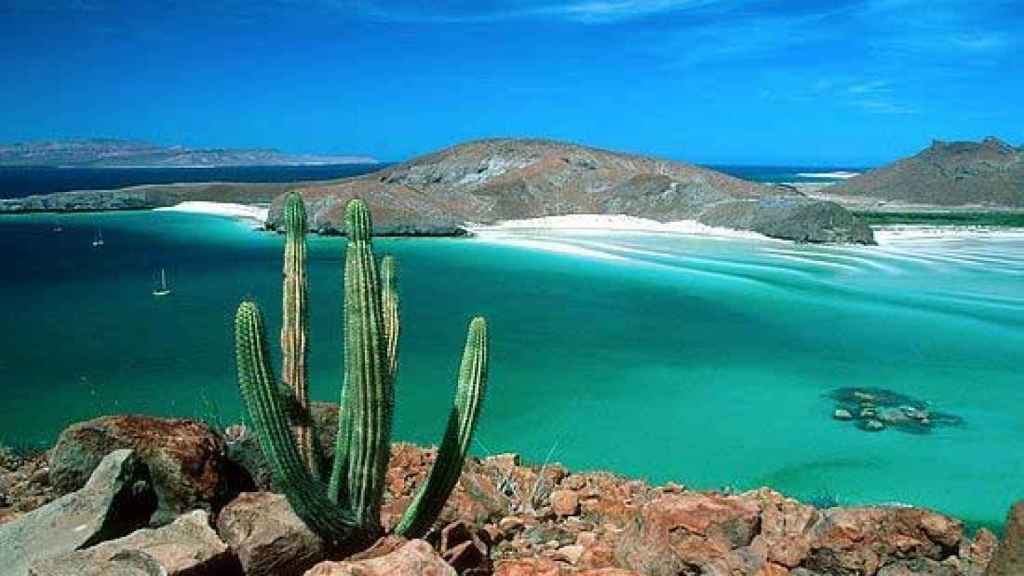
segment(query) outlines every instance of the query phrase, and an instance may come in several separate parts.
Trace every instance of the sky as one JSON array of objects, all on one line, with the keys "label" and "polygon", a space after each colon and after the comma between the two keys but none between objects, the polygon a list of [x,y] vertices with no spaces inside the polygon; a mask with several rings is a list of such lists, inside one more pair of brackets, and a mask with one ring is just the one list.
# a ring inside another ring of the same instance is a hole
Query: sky
[{"label": "sky", "polygon": [[1016,145],[1024,144],[1024,0],[837,0],[828,2],[721,0],[191,0],[0,0],[0,143],[101,136],[198,147],[268,147],[296,153],[361,153],[394,162],[470,139],[489,137],[545,137],[699,163],[870,166],[914,153],[937,139],[958,140],[996,136]]}]

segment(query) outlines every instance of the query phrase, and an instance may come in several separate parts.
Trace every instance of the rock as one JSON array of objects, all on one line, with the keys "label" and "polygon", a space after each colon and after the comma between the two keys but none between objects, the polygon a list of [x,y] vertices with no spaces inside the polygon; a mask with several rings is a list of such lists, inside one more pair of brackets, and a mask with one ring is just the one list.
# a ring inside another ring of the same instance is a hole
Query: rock
[{"label": "rock", "polygon": [[579,545],[574,544],[558,548],[555,552],[555,559],[563,560],[573,565],[578,564],[585,551],[584,547]]},{"label": "rock", "polygon": [[217,532],[237,556],[243,570],[247,576],[285,576],[300,575],[320,561],[325,559],[326,544],[301,521],[283,495],[264,492],[242,493],[222,509],[217,519]]},{"label": "rock", "polygon": [[822,512],[822,517],[813,528],[810,553],[802,565],[808,569],[826,574],[873,574],[881,567],[895,560],[924,558],[938,561],[957,554],[962,536],[962,523],[927,510],[910,508],[863,507],[859,508],[833,508]]},{"label": "rock", "polygon": [[767,559],[776,564],[793,569],[800,565],[810,553],[814,525],[821,519],[821,513],[812,506],[789,499],[774,491],[763,489],[757,492],[762,505],[760,533],[754,541],[763,543],[767,551]]},{"label": "rock", "polygon": [[574,490],[561,489],[559,490],[554,490],[549,497],[552,510],[556,515],[561,517],[578,515],[580,511],[580,507],[578,495]]},{"label": "rock", "polygon": [[934,560],[925,558],[919,558],[910,560],[900,560],[882,567],[877,573],[877,576],[960,576],[959,571],[953,567],[942,564]]},{"label": "rock", "polygon": [[435,576],[457,576],[456,570],[439,557],[429,544],[421,540],[412,540],[397,550],[389,554],[367,560],[330,562],[322,562],[306,572],[306,576],[395,576],[400,575]]},{"label": "rock", "polygon": [[996,548],[998,545],[998,540],[994,534],[988,529],[982,528],[975,533],[973,540],[964,539],[961,543],[960,552],[959,556],[976,568],[982,570],[990,564]]},{"label": "rock", "polygon": [[833,414],[833,418],[837,420],[851,420],[853,417],[852,413],[848,410],[841,408],[836,408]]},{"label": "rock", "polygon": [[133,415],[103,417],[73,425],[62,432],[58,441],[50,453],[50,480],[59,491],[68,492],[81,487],[103,457],[115,449],[131,448],[149,470],[154,491],[158,500],[158,508],[151,519],[151,525],[159,525],[172,521],[178,514],[194,508],[214,510],[225,502],[232,488],[231,467],[225,456],[225,447],[222,438],[204,423],[189,420],[167,419]]},{"label": "rock", "polygon": [[885,425],[881,421],[874,419],[868,419],[864,424],[864,429],[868,431],[880,431],[884,429]]},{"label": "rock", "polygon": [[28,573],[32,576],[99,576],[121,572],[131,573],[139,568],[140,558],[148,559],[144,574],[167,576],[216,576],[239,573],[234,557],[210,526],[208,512],[197,510],[179,517],[170,524],[159,528],[139,530],[119,539],[107,541],[86,549],[73,551],[35,562]]},{"label": "rock", "polygon": [[984,576],[1018,576],[1024,573],[1024,500],[1013,505],[1008,515],[1005,525],[1005,534],[1003,539],[999,544],[986,571]]},{"label": "rock", "polygon": [[146,484],[148,477],[146,469],[130,450],[115,450],[101,460],[83,488],[60,498],[11,522],[0,525],[0,563],[6,576],[18,576],[27,574],[30,563],[89,546],[108,539],[119,537],[145,524],[156,505],[155,497]]}]

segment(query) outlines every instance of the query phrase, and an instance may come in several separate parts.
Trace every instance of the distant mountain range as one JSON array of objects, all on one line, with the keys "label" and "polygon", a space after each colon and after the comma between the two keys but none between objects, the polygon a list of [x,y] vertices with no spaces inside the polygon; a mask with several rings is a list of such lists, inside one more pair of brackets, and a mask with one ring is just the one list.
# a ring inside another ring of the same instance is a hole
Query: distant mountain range
[{"label": "distant mountain range", "polygon": [[352,155],[296,155],[283,153],[272,149],[192,149],[179,146],[166,147],[144,142],[112,139],[88,139],[60,141],[21,143],[0,145],[0,166],[34,166],[96,168],[181,167],[266,166],[286,166],[365,163],[377,163],[376,159],[368,156]]},{"label": "distant mountain range", "polygon": [[936,141],[928,148],[917,154],[836,184],[823,190],[828,196],[840,201],[857,198],[899,203],[948,207],[973,206],[991,208],[1024,208],[1024,148],[1014,147],[996,138],[991,137],[979,142],[950,142]]}]

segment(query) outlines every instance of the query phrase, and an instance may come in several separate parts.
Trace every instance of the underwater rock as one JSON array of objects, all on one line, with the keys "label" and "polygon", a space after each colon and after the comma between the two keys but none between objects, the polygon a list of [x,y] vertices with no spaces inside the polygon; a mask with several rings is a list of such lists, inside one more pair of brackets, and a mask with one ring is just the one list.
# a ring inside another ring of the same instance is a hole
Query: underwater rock
[{"label": "underwater rock", "polygon": [[80,488],[101,460],[112,451],[125,448],[132,449],[149,470],[159,506],[149,522],[155,526],[171,522],[179,514],[194,508],[214,510],[228,499],[233,480],[231,476],[232,467],[226,458],[224,439],[205,423],[182,419],[168,419],[134,415],[103,417],[73,425],[64,430],[50,453],[50,479],[55,488],[65,493]]},{"label": "underwater rock", "polygon": [[863,429],[870,431],[880,431],[884,429],[885,425],[881,421],[874,419],[869,419],[863,422]]},{"label": "underwater rock", "polygon": [[833,418],[837,420],[852,420],[853,416],[850,411],[843,408],[836,408],[833,414]]},{"label": "underwater rock", "polygon": [[[836,403],[833,412],[833,418],[837,420],[854,420],[854,424],[861,430],[875,432],[888,428],[912,434],[926,434],[936,426],[958,426],[964,423],[958,416],[933,411],[927,402],[890,390],[879,388],[838,388],[827,396]],[[848,419],[836,416],[847,412],[853,416]]]},{"label": "underwater rock", "polygon": [[121,536],[145,524],[156,505],[156,501],[146,482],[149,476],[144,465],[130,450],[116,450],[103,458],[84,486],[79,490],[64,496],[11,522],[0,525],[0,565],[5,576],[21,576],[27,574],[31,563]]}]

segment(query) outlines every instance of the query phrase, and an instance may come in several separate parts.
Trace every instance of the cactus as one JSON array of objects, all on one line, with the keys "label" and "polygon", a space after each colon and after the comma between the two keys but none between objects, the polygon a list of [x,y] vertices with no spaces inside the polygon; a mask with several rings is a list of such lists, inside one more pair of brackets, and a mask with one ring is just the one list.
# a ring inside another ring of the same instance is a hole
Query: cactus
[{"label": "cactus", "polygon": [[307,371],[306,373],[308,329],[306,258],[306,216],[302,195],[292,191],[286,198],[284,208],[286,234],[283,277],[283,322],[281,332],[281,344],[283,360],[282,373],[283,384],[291,389],[296,405],[296,416],[293,420],[293,431],[303,461],[312,474],[316,475],[319,467],[318,455],[313,446],[313,436],[310,426]]},{"label": "cactus", "polygon": [[[344,324],[344,373],[338,431],[329,483],[325,483],[301,442],[303,432],[311,437],[309,428],[289,425],[288,395],[293,393],[301,406],[305,395],[305,343],[306,333],[304,250],[305,216],[299,195],[290,195],[286,204],[289,237],[286,244],[285,287],[285,324],[282,330],[282,347],[291,347],[285,354],[285,378],[292,392],[277,387],[273,379],[260,311],[254,302],[242,302],[236,317],[236,345],[239,383],[246,408],[276,481],[303,522],[328,541],[340,545],[366,541],[380,533],[380,514],[390,450],[399,331],[399,305],[395,259],[386,256],[378,265],[372,252],[370,212],[361,200],[352,200],[345,209],[349,241],[346,250]],[[453,406],[434,466],[395,530],[409,539],[421,536],[430,529],[458,481],[480,411],[488,373],[488,339],[485,319],[476,317],[470,323]],[[296,383],[301,381],[302,400]]]}]

